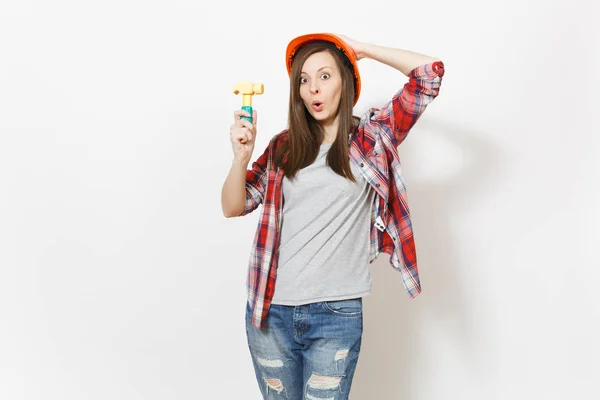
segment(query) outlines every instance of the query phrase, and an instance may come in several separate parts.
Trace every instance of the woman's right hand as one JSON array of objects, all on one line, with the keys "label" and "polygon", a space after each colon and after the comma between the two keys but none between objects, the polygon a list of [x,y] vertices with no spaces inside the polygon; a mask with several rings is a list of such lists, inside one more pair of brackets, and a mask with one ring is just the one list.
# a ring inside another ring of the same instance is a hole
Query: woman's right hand
[{"label": "woman's right hand", "polygon": [[234,155],[234,159],[242,162],[249,163],[254,149],[256,132],[257,112],[253,110],[252,123],[245,119],[241,118],[243,116],[251,117],[247,111],[239,109],[234,112],[234,123],[230,128],[230,138]]}]

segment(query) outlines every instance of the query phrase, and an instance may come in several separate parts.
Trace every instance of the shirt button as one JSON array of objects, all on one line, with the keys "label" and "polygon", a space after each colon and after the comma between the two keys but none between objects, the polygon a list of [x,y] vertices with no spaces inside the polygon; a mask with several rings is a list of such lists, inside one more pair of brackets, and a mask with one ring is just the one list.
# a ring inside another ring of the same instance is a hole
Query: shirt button
[{"label": "shirt button", "polygon": [[379,182],[378,184],[377,182],[376,187],[378,187],[379,189],[380,185]]},{"label": "shirt button", "polygon": [[361,162],[359,165],[361,168],[364,167],[364,163]]}]

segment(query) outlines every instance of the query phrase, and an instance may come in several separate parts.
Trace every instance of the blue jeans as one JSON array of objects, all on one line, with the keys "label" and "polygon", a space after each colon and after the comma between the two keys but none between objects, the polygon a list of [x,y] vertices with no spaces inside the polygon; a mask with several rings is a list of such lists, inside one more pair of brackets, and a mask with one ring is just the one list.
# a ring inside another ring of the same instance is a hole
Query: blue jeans
[{"label": "blue jeans", "polygon": [[313,400],[318,399],[347,400],[349,393],[360,350],[363,328],[362,298],[346,300],[320,302],[297,306],[271,305],[265,325],[262,330],[250,324],[250,307],[246,305],[246,332],[257,380],[264,399]]}]

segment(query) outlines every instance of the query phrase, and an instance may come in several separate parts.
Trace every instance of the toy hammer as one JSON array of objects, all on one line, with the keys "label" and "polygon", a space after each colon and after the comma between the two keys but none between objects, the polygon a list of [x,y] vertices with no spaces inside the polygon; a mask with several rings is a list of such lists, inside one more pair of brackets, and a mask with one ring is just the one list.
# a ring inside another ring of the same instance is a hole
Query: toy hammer
[{"label": "toy hammer", "polygon": [[263,94],[264,90],[264,85],[260,83],[240,82],[233,86],[233,93],[237,95],[237,94],[242,93],[242,109],[246,111],[250,114],[250,117],[241,116],[241,118],[245,119],[252,122],[252,116],[253,112],[252,107],[252,96],[255,94]]}]

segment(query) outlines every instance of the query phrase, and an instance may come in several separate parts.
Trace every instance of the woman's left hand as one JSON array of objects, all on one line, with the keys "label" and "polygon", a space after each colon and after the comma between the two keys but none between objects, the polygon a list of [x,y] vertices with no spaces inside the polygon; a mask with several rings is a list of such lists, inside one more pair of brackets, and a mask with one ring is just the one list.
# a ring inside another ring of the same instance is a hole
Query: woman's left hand
[{"label": "woman's left hand", "polygon": [[356,54],[357,60],[359,60],[365,57],[364,53],[363,52],[363,48],[365,45],[364,43],[351,39],[344,35],[339,34],[335,34],[340,38],[354,50],[355,54]]}]

